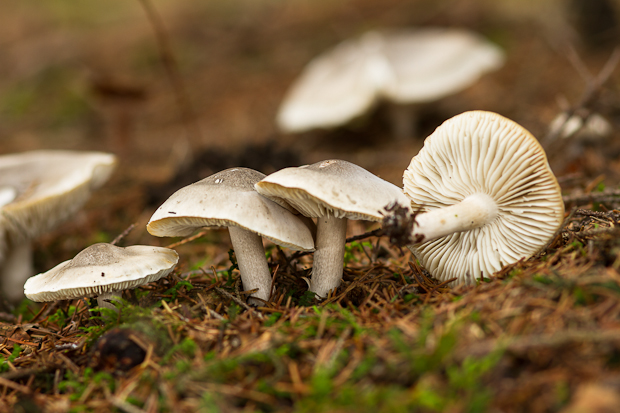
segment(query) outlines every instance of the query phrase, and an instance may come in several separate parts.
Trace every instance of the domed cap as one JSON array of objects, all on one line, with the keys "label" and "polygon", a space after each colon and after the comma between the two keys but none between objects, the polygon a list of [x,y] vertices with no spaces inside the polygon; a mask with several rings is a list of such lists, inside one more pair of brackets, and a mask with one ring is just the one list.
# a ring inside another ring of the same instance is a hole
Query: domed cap
[{"label": "domed cap", "polygon": [[354,164],[343,160],[329,160],[299,167],[286,168],[269,175],[256,184],[256,189],[260,194],[273,199],[282,198],[304,215],[310,217],[322,217],[330,214],[337,218],[344,218],[375,221],[381,221],[383,217],[381,213],[384,207],[391,203],[396,202],[402,205],[409,205],[409,201],[401,189]]},{"label": "domed cap", "polygon": [[178,254],[173,250],[167,248],[147,246],[131,246],[123,248],[103,243],[98,243],[90,246],[79,253],[71,260],[65,261],[48,271],[29,278],[24,286],[24,290],[26,297],[34,301],[54,301],[96,296],[109,292],[127,290],[163,278],[173,270],[178,261]]},{"label": "domed cap", "polygon": [[309,228],[298,218],[286,209],[274,202],[259,195],[254,188],[254,184],[262,179],[266,175],[248,168],[232,168],[217,173],[179,190],[158,208],[149,221],[147,229],[150,234],[157,236],[188,236],[198,228],[215,226],[220,227],[236,226],[248,230],[268,239],[279,245],[296,250],[310,251],[314,249],[314,242]]},{"label": "domed cap", "polygon": [[545,154],[537,140],[526,130],[516,123],[497,114],[483,111],[472,111],[456,116],[443,123],[425,142],[424,147],[412,160],[404,175],[404,192],[411,198],[413,207],[419,206],[428,212],[457,204],[469,197],[479,194],[495,202],[498,214],[492,222],[472,230],[460,232],[410,247],[425,268],[442,281],[458,276],[458,282],[471,282],[483,274],[486,278],[506,265],[531,256],[547,243],[563,222],[564,208],[560,188],[548,164]]},{"label": "domed cap", "polygon": [[116,157],[111,154],[92,152],[41,150],[0,156],[0,206],[3,218],[1,226],[13,236],[35,237],[49,230],[56,225],[72,216],[88,199],[93,191],[105,183],[116,166]]}]

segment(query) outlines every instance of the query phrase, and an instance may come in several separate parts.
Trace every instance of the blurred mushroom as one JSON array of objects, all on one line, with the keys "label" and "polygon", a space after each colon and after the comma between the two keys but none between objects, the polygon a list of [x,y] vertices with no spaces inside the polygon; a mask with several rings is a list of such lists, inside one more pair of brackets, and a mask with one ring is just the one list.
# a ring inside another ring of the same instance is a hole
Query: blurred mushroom
[{"label": "blurred mushroom", "polygon": [[576,141],[582,143],[602,141],[611,135],[612,131],[612,125],[601,115],[597,113],[592,113],[580,111],[569,117],[568,113],[562,112],[553,119],[549,126],[549,130],[548,135],[553,135],[565,139],[572,138]]},{"label": "blurred mushroom", "polygon": [[[158,208],[149,221],[147,229],[150,234],[161,237],[186,236],[201,227],[228,227],[229,233],[238,263],[244,290],[259,290],[251,295],[267,302],[270,296],[271,276],[266,259],[261,237],[267,238],[276,244],[295,250],[310,251],[314,250],[314,241],[310,230],[302,221],[286,208],[259,195],[254,189],[254,184],[262,179],[265,175],[259,172],[245,168],[232,168],[220,172],[179,190]],[[259,300],[249,300],[258,305]]]},{"label": "blurred mushroom", "polygon": [[[311,61],[291,87],[279,109],[276,122],[284,132],[300,132],[316,128],[329,128],[339,126],[364,113],[381,98],[399,105],[428,103],[458,92],[473,84],[484,73],[495,70],[503,65],[503,51],[476,34],[465,30],[440,28],[422,28],[415,30],[405,30],[389,32],[368,32],[359,38],[345,41]],[[396,108],[396,118],[401,118],[394,127],[396,137],[411,137],[414,128],[410,109]]]},{"label": "blurred mushroom", "polygon": [[409,205],[409,201],[400,188],[380,178],[355,164],[341,160],[328,160],[310,165],[293,168],[286,168],[269,175],[256,184],[257,192],[273,200],[283,200],[307,217],[317,218],[317,229],[316,246],[310,290],[320,297],[325,297],[328,293],[339,285],[342,277],[346,236],[347,219],[381,221],[383,217],[380,211],[387,204],[393,202]]},{"label": "blurred mushroom", "polygon": [[141,246],[118,247],[110,244],[98,243],[90,246],[79,253],[71,260],[64,261],[48,271],[37,275],[28,279],[24,286],[24,292],[27,298],[36,302],[40,302],[92,297],[96,296],[99,307],[116,309],[108,300],[114,297],[119,297],[124,290],[131,289],[167,276],[174,268],[178,261],[178,254],[173,250],[161,247]]},{"label": "blurred mushroom", "polygon": [[412,160],[404,175],[404,191],[412,202],[412,206],[422,208],[423,213],[416,215],[410,238],[409,247],[426,269],[437,278],[444,281],[457,276],[459,283],[471,283],[475,279],[489,276],[506,265],[531,256],[544,246],[555,233],[563,221],[564,209],[560,188],[548,164],[545,153],[536,139],[517,123],[491,112],[475,111],[461,114],[446,121],[426,139],[424,147]]},{"label": "blurred mushroom", "polygon": [[104,184],[111,174],[116,164],[116,157],[109,153],[42,150],[0,156],[0,260],[2,267],[0,274],[0,289],[5,298],[13,302],[23,299],[23,285],[26,279],[33,275],[31,243],[32,239],[50,230],[58,224],[74,215],[89,198],[92,192]]}]

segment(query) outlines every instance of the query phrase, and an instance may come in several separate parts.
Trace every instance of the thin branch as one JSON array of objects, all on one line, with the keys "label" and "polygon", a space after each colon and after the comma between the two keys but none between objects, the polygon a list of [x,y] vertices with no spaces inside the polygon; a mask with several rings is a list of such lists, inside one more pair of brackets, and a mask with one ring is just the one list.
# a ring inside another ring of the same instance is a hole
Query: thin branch
[{"label": "thin branch", "polygon": [[195,240],[203,236],[209,231],[205,230],[204,230],[194,235],[177,242],[168,245],[166,248],[175,248]]},{"label": "thin branch", "polygon": [[133,223],[114,239],[110,244],[112,245],[116,245],[124,238],[134,229],[136,224],[134,223]]},{"label": "thin branch", "polygon": [[194,112],[189,99],[188,94],[178,70],[178,66],[169,41],[163,21],[150,0],[138,0],[142,6],[149,21],[154,31],[161,60],[173,89],[180,113],[182,119],[184,124],[189,142],[192,142],[192,136],[199,140],[201,137],[201,131],[194,119]]}]

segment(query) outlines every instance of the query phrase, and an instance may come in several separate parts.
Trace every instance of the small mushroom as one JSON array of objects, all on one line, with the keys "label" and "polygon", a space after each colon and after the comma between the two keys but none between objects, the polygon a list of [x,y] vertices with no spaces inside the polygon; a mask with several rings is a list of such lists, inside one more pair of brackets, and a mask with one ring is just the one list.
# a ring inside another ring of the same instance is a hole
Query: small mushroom
[{"label": "small mushroom", "polygon": [[23,298],[23,286],[26,279],[34,274],[32,267],[31,240],[44,233],[73,216],[89,198],[94,191],[106,182],[116,165],[116,156],[107,153],[48,150],[41,150],[0,156],[0,262],[2,266],[0,273],[0,291],[10,301],[15,302]]},{"label": "small mushroom", "polygon": [[167,276],[174,268],[178,261],[178,254],[173,250],[166,248],[140,245],[125,247],[119,247],[104,243],[100,243],[89,246],[79,253],[71,260],[65,261],[48,271],[29,278],[24,285],[24,293],[28,299],[38,302],[64,300],[91,297],[97,297],[99,307],[116,309],[108,300],[114,297],[119,297],[124,290],[131,289]]},{"label": "small mushroom", "polygon": [[317,219],[317,234],[310,290],[320,297],[325,297],[328,293],[339,285],[342,277],[346,236],[347,219],[381,221],[383,216],[380,212],[385,205],[394,201],[408,205],[409,201],[400,188],[380,178],[355,164],[341,160],[329,160],[294,168],[286,168],[269,175],[255,185],[257,192],[273,200],[284,200],[305,216]]},{"label": "small mushroom", "polygon": [[421,208],[423,213],[416,215],[410,238],[415,244],[408,246],[426,269],[439,279],[444,281],[458,276],[458,283],[471,283],[475,279],[489,276],[506,265],[531,256],[546,244],[563,222],[564,208],[559,185],[548,164],[546,156],[538,141],[520,125],[495,113],[480,111],[462,113],[446,121],[427,138],[421,151],[412,160],[404,175],[404,190],[414,208]]},{"label": "small mushroom", "polygon": [[568,113],[562,112],[555,117],[550,124],[548,135],[558,136],[563,139],[568,139],[572,138],[579,143],[592,143],[606,140],[610,136],[613,131],[613,127],[607,119],[598,113],[584,113],[580,111],[569,117]]},{"label": "small mushroom", "polygon": [[413,132],[412,107],[401,106],[432,102],[460,91],[471,85],[483,74],[497,69],[503,65],[503,51],[473,32],[458,29],[436,28],[421,28],[416,30],[406,30],[386,32],[371,31],[358,38],[345,41],[311,61],[288,91],[277,115],[277,123],[283,132],[300,132],[316,128],[329,128],[339,126],[364,113],[381,99],[394,103],[395,133],[398,137],[410,137]]},{"label": "small mushroom", "polygon": [[[259,195],[254,189],[254,185],[266,175],[248,168],[232,168],[220,172],[179,190],[160,206],[150,219],[147,229],[150,234],[161,237],[168,236],[187,236],[200,227],[228,227],[229,233],[238,263],[244,290],[259,290],[251,295],[267,302],[270,296],[271,276],[266,259],[261,236],[277,244],[295,250],[314,251],[314,242],[310,229],[289,210],[274,202]],[[250,299],[250,303],[259,304],[259,301]]]}]

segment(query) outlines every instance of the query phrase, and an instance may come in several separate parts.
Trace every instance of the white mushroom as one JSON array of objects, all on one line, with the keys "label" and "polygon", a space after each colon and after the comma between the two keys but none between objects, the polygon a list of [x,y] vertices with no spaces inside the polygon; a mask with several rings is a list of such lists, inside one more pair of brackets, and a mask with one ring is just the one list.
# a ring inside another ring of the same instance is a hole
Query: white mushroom
[{"label": "white mushroom", "polygon": [[[277,119],[279,127],[286,132],[299,132],[316,128],[329,128],[343,124],[365,112],[379,100],[384,99],[400,105],[431,102],[460,91],[471,85],[483,74],[498,69],[503,63],[503,51],[476,34],[465,30],[440,28],[422,28],[415,30],[405,30],[389,32],[368,32],[359,38],[346,41],[311,61],[291,87],[280,107]],[[411,128],[411,123],[404,126],[396,124],[396,128]],[[411,113],[410,109],[399,113]],[[401,135],[409,132],[401,131]]]},{"label": "white mushroom", "polygon": [[100,307],[116,309],[108,300],[121,294],[123,290],[132,289],[164,277],[172,271],[178,262],[178,254],[173,250],[167,248],[147,246],[131,246],[123,248],[103,243],[98,243],[90,246],[79,253],[71,260],[65,261],[48,271],[37,275],[28,279],[24,286],[24,291],[27,298],[37,302],[63,300],[90,297],[96,296]]},{"label": "white mushroom", "polygon": [[26,279],[34,274],[32,267],[31,240],[44,233],[75,214],[89,198],[91,193],[106,182],[116,165],[116,157],[109,153],[42,150],[0,156],[0,260],[2,267],[0,274],[0,289],[5,298],[15,302],[23,298],[23,285]]},{"label": "white mushroom", "polygon": [[320,297],[325,297],[328,293],[339,285],[342,277],[346,235],[347,219],[381,221],[383,216],[380,212],[385,205],[392,202],[409,203],[400,188],[349,162],[341,160],[329,160],[295,168],[286,168],[269,175],[255,185],[257,192],[271,199],[283,199],[304,215],[308,217],[317,218],[317,236],[310,290]]},{"label": "white mushroom", "polygon": [[561,138],[566,139],[574,137],[576,141],[583,142],[594,142],[603,140],[611,135],[613,129],[611,124],[601,115],[597,113],[576,113],[569,117],[566,112],[562,112],[552,120],[549,126],[549,135],[559,136]]},{"label": "white mushroom", "polygon": [[536,139],[526,130],[516,123],[497,114],[483,111],[465,112],[448,120],[428,137],[420,153],[414,157],[404,174],[404,189],[414,208],[420,207],[425,212],[416,216],[410,239],[418,243],[409,247],[424,267],[441,281],[456,277],[459,283],[470,283],[482,276],[487,277],[509,264],[531,256],[546,244],[562,223],[564,211],[560,188],[548,164],[544,151]]},{"label": "white mushroom", "polygon": [[[268,267],[262,242],[260,236],[264,237],[277,244],[295,250],[314,251],[314,242],[310,229],[298,218],[288,210],[274,202],[259,195],[254,189],[254,184],[262,179],[265,175],[259,172],[245,168],[232,168],[220,172],[177,191],[153,214],[147,226],[148,233],[157,236],[187,236],[200,227],[228,227],[229,233],[239,266],[244,289],[249,290],[259,289],[251,295],[266,301],[270,298],[271,275]],[[259,304],[259,301],[250,299],[252,303]]]}]

